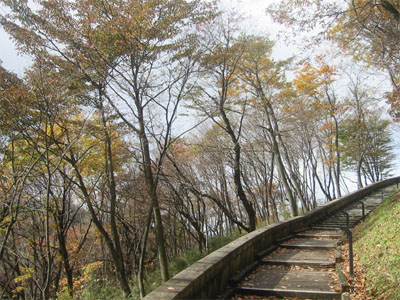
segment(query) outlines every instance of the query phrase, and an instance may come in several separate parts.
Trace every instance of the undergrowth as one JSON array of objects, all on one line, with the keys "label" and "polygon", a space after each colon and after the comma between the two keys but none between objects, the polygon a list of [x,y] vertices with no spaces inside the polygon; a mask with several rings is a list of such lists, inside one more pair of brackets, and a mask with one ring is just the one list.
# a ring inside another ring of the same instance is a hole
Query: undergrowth
[{"label": "undergrowth", "polygon": [[[209,240],[208,253],[201,252],[197,250],[193,249],[187,251],[182,255],[178,257],[173,258],[169,265],[169,269],[171,278],[183,270],[202,258],[208,254],[224,246],[233,241],[242,235],[244,235],[236,231],[231,234],[222,236],[222,235],[215,236]],[[147,274],[145,286],[147,294],[152,291],[161,285],[161,279],[160,270],[156,268],[156,270],[148,274]],[[135,283],[133,286],[133,299],[140,299],[138,285]]]},{"label": "undergrowth", "polygon": [[354,233],[354,251],[357,268],[362,274],[363,278],[358,280],[365,281],[364,287],[367,299],[400,299],[400,191],[397,191],[372,213],[368,217],[365,222],[361,223],[356,229]]},{"label": "undergrowth", "polygon": [[[83,289],[76,292],[74,298],[70,297],[67,290],[57,295],[57,299],[62,300],[71,300],[75,299],[84,300],[101,300],[105,299],[116,300],[126,300],[123,295],[121,290],[116,283],[105,280],[101,280],[97,278],[94,272],[88,272]],[[180,272],[206,255],[206,254],[194,249],[192,249],[187,251],[181,256],[173,258],[169,265],[170,276],[172,277]],[[230,235],[222,236],[216,236],[210,239],[208,247],[210,253],[220,248],[241,236],[242,234],[235,232]],[[161,285],[161,277],[159,268],[156,268],[155,270],[146,274],[145,283],[146,292],[149,293]],[[140,295],[137,281],[133,280],[131,284],[132,290],[132,295],[130,299],[140,299]]]}]

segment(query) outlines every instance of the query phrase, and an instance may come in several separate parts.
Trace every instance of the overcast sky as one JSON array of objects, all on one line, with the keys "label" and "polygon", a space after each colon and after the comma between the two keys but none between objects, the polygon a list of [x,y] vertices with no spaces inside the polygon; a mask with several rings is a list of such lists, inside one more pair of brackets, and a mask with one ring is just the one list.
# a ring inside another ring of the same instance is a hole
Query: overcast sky
[{"label": "overcast sky", "polygon": [[[249,17],[248,28],[258,34],[267,34],[274,38],[274,33],[278,30],[278,26],[273,24],[265,14],[265,10],[267,3],[271,3],[272,0],[241,0],[239,6],[243,13]],[[29,65],[30,60],[26,57],[18,55],[12,42],[2,28],[0,26],[0,59],[2,62],[3,67],[16,73],[22,75],[25,67]],[[294,54],[290,49],[282,44],[278,43],[275,50],[275,55],[277,58],[284,59]],[[5,12],[4,8],[0,6],[0,10],[2,14]],[[227,0],[230,4],[233,0]]]},{"label": "overcast sky", "polygon": [[[277,0],[237,0],[240,2],[239,7],[242,12],[249,17],[246,29],[250,30],[255,34],[269,35],[271,39],[275,39],[277,31],[281,28],[277,25],[272,23],[272,21],[266,16],[265,11],[267,4]],[[18,55],[12,42],[2,28],[0,26],[0,59],[2,62],[3,67],[16,73],[22,75],[25,67],[29,65],[30,61],[28,57]],[[284,59],[296,54],[296,49],[287,46],[281,42],[277,42],[274,51],[274,56],[279,59]],[[396,143],[397,153],[397,161],[396,172],[400,172],[400,152],[399,145]],[[233,3],[234,0],[223,0],[229,5]],[[0,6],[0,10],[2,14],[5,12],[3,7]]]}]

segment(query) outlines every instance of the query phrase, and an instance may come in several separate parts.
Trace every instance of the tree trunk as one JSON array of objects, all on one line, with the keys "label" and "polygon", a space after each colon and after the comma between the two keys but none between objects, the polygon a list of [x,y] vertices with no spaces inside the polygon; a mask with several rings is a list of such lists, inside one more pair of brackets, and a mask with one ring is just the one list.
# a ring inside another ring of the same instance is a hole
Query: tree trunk
[{"label": "tree trunk", "polygon": [[67,160],[71,163],[71,164],[75,171],[78,181],[78,186],[81,191],[89,212],[93,221],[93,222],[106,242],[107,247],[110,252],[114,265],[116,269],[117,277],[123,291],[124,295],[129,296],[131,292],[128,281],[126,275],[124,266],[123,257],[119,255],[114,246],[113,241],[103,226],[101,222],[98,218],[95,210],[93,206],[91,201],[89,192],[86,187],[83,178],[73,154],[71,152],[71,158]]},{"label": "tree trunk", "polygon": [[71,297],[73,297],[73,271],[71,266],[70,263],[68,251],[66,246],[66,242],[65,237],[62,231],[60,230],[58,234],[58,239],[60,246],[60,252],[62,259],[64,267],[64,269],[67,279],[68,292]]},{"label": "tree trunk", "polygon": [[[267,102],[266,104],[267,108],[266,109],[268,114],[268,118],[270,118],[272,124],[271,128],[273,128],[274,134],[274,138],[276,145],[277,149],[279,149],[279,145],[276,140],[276,136],[283,149],[283,154],[288,166],[289,173],[291,177],[291,181],[293,184],[298,196],[299,197],[302,204],[303,210],[304,212],[304,210],[308,211],[309,210],[306,202],[303,196],[303,193],[299,184],[297,176],[294,173],[291,160],[289,156],[288,151],[283,141],[282,137],[280,133],[278,122],[275,116],[275,114],[273,108],[271,104]],[[282,157],[280,153],[279,152],[280,159],[282,162]]]},{"label": "tree trunk", "polygon": [[147,138],[145,126],[144,121],[143,108],[139,102],[139,98],[135,99],[138,112],[138,119],[140,128],[139,133],[141,144],[146,182],[148,189],[149,195],[151,199],[152,203],[154,218],[156,239],[160,266],[161,276],[162,282],[166,282],[169,278],[168,264],[168,260],[166,252],[165,243],[164,232],[162,220],[159,203],[156,190],[157,188],[157,182],[153,175],[148,138]]},{"label": "tree trunk", "polygon": [[362,160],[358,161],[357,166],[357,185],[358,189],[361,189],[363,186],[361,172],[362,165],[362,161],[360,161]]},{"label": "tree trunk", "polygon": [[275,158],[279,175],[281,179],[285,189],[291,208],[292,214],[293,217],[298,215],[298,209],[296,200],[293,194],[291,189],[287,178],[287,174],[282,160],[280,151],[278,143],[273,129],[273,125],[271,121],[271,117],[269,112],[267,110],[266,112],[267,116],[267,120],[269,124],[269,130],[267,130],[268,135],[269,135],[272,142],[273,151]]},{"label": "tree trunk", "polygon": [[225,128],[231,139],[234,146],[234,154],[235,152],[234,161],[234,181],[237,195],[244,207],[248,218],[248,222],[249,232],[256,230],[256,213],[252,204],[247,198],[246,194],[245,194],[241,180],[240,161],[241,153],[241,149],[238,137],[237,138],[235,134],[228,118],[223,107],[223,103],[220,106],[220,112],[225,125]]},{"label": "tree trunk", "polygon": [[126,272],[125,265],[124,257],[120,242],[120,239],[118,231],[118,227],[116,221],[116,210],[117,202],[116,185],[114,173],[114,168],[112,148],[111,149],[112,141],[108,130],[107,121],[104,112],[104,108],[101,102],[101,97],[100,99],[100,105],[103,127],[105,139],[105,158],[106,164],[105,168],[106,170],[107,180],[110,196],[110,218],[111,232],[113,239],[115,250],[115,254],[119,257],[116,261],[116,266],[124,294],[126,297],[130,296],[131,292]]},{"label": "tree trunk", "polygon": [[281,158],[279,149],[275,137],[273,137],[273,146],[278,172],[279,174],[285,189],[291,208],[293,218],[294,216],[298,216],[298,210],[296,200],[289,185],[286,172]]},{"label": "tree trunk", "polygon": [[339,126],[336,117],[334,117],[335,125],[335,142],[336,162],[336,166],[335,177],[336,189],[338,197],[341,197],[340,177],[341,169],[340,164],[341,166],[340,160],[341,158],[339,148]]},{"label": "tree trunk", "polygon": [[275,165],[274,163],[275,159],[275,155],[276,154],[272,153],[271,162],[271,169],[269,183],[268,190],[267,192],[269,200],[271,204],[274,215],[274,221],[277,222],[279,221],[279,216],[275,200],[273,197],[272,193],[273,183],[273,177]]},{"label": "tree trunk", "polygon": [[139,264],[139,269],[138,276],[139,284],[140,298],[144,298],[146,294],[144,283],[144,266],[146,250],[148,237],[150,229],[153,211],[153,209],[152,204],[151,206],[148,213],[146,221],[145,232],[144,232],[141,244],[141,248]]}]

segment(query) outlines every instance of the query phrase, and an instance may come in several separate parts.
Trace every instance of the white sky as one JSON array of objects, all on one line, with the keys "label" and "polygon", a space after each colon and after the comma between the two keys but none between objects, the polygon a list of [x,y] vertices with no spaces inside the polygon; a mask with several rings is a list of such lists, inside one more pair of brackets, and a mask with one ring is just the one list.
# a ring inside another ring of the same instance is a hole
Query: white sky
[{"label": "white sky", "polygon": [[[245,15],[249,16],[248,28],[256,34],[267,34],[274,40],[275,34],[279,29],[279,26],[275,24],[266,16],[265,11],[266,5],[275,0],[239,0],[239,7]],[[0,59],[2,62],[3,67],[16,73],[22,75],[24,68],[28,66],[30,61],[29,58],[19,55],[18,55],[13,43],[1,27],[0,28]],[[275,48],[274,55],[276,58],[283,59],[287,58],[295,54],[294,51],[278,42]],[[5,12],[4,8],[0,5],[0,11],[2,14]],[[225,0],[230,4],[234,1]]]},{"label": "white sky", "polygon": [[[275,41],[276,43],[274,48],[273,55],[276,59],[286,59],[293,56],[297,54],[297,50],[294,46],[289,47],[282,42],[277,41],[276,35],[278,34],[278,31],[283,29],[283,27],[273,22],[265,13],[267,5],[273,2],[277,2],[277,0],[237,0],[239,3],[239,7],[243,12],[249,18],[248,25],[249,28],[245,29],[260,35],[267,35],[270,39]],[[225,0],[229,2],[234,2],[229,0]]]},{"label": "white sky", "polygon": [[[17,54],[17,52],[13,43],[10,39],[9,35],[5,32],[0,25],[0,61],[2,62],[2,66],[8,70],[10,70],[20,75],[22,75],[25,67],[29,65],[30,59]],[[6,13],[4,7],[0,5],[0,13],[2,14]]]},{"label": "white sky", "polygon": [[[276,35],[281,28],[279,25],[273,23],[270,18],[266,16],[265,11],[267,5],[276,0],[222,0],[225,1],[225,5],[234,6],[235,1],[239,2],[238,6],[245,16],[249,17],[246,30],[248,29],[255,34],[268,35],[272,40],[276,40]],[[22,76],[24,69],[30,64],[30,58],[18,54],[11,40],[0,26],[0,59],[2,62],[3,67],[16,73]],[[285,59],[297,54],[297,49],[292,46],[290,47],[286,46],[283,42],[277,42],[273,52],[276,59]],[[397,166],[395,173],[400,173],[400,151],[398,143],[397,146]],[[4,8],[0,5],[0,13],[5,13]]]}]

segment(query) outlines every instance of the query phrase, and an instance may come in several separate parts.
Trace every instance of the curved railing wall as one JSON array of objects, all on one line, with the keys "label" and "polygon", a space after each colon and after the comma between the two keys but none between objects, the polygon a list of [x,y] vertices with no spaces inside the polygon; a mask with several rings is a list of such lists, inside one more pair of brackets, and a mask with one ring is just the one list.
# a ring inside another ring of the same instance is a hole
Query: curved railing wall
[{"label": "curved railing wall", "polygon": [[238,239],[212,253],[200,260],[181,272],[145,297],[146,300],[199,299],[214,299],[222,291],[226,288],[229,280],[239,271],[256,260],[258,254],[274,245],[274,241],[282,239],[301,229],[305,228],[329,215],[333,211],[339,209],[374,192],[379,189],[400,182],[400,177],[395,177],[378,182],[351,193],[343,197],[330,202],[302,216],[293,218],[282,223],[276,224],[261,228]]}]

